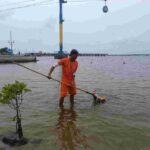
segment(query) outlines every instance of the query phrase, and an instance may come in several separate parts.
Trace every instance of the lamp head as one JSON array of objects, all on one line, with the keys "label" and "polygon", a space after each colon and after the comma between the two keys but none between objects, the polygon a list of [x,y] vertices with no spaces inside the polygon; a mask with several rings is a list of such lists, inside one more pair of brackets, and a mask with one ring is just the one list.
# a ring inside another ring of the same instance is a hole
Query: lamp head
[{"label": "lamp head", "polygon": [[106,13],[108,12],[108,8],[106,4],[103,8],[103,12]]}]

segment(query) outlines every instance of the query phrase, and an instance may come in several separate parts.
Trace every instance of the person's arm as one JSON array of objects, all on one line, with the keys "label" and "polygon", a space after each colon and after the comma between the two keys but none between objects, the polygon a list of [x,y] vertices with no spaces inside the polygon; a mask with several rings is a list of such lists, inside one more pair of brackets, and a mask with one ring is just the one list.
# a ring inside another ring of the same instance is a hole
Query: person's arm
[{"label": "person's arm", "polygon": [[57,63],[53,65],[50,69],[49,73],[48,74],[48,78],[51,79],[52,78],[51,75],[54,70],[58,65],[59,67],[59,64]]},{"label": "person's arm", "polygon": [[60,60],[51,67],[49,72],[48,77],[50,80],[52,78],[51,75],[55,68],[59,66],[60,65],[64,65],[65,61],[65,59],[62,59]]}]

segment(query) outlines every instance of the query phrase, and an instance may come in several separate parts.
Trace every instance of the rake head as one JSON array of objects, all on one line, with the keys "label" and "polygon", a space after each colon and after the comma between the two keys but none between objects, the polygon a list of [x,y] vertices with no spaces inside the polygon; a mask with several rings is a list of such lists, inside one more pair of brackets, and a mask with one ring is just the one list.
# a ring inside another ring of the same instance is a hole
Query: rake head
[{"label": "rake head", "polygon": [[105,103],[106,102],[106,98],[102,96],[99,96],[95,94],[93,94],[94,102],[99,103]]}]

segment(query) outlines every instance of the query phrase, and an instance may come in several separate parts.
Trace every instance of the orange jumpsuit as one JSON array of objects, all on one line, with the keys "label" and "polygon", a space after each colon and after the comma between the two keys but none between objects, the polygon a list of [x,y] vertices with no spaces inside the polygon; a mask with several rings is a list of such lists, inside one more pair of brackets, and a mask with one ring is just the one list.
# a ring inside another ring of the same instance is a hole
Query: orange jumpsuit
[{"label": "orange jumpsuit", "polygon": [[[72,62],[71,63],[70,58],[66,58],[62,59],[57,63],[62,66],[62,74],[61,81],[62,81],[60,89],[60,96],[63,97],[67,96],[68,92],[71,95],[76,95],[76,87],[75,83],[74,74],[76,71],[78,67],[78,62],[76,60]],[[64,84],[63,83],[64,83],[68,84],[73,86],[71,87]]]}]

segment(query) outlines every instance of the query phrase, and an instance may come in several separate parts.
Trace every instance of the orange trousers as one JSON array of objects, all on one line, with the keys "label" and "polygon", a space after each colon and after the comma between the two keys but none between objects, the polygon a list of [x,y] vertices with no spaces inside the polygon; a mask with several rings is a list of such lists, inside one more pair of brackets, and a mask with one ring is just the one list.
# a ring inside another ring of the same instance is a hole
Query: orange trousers
[{"label": "orange trousers", "polygon": [[65,84],[61,83],[60,92],[60,96],[63,97],[67,96],[68,94],[71,95],[76,95],[76,88],[75,81],[72,87],[71,87]]}]

